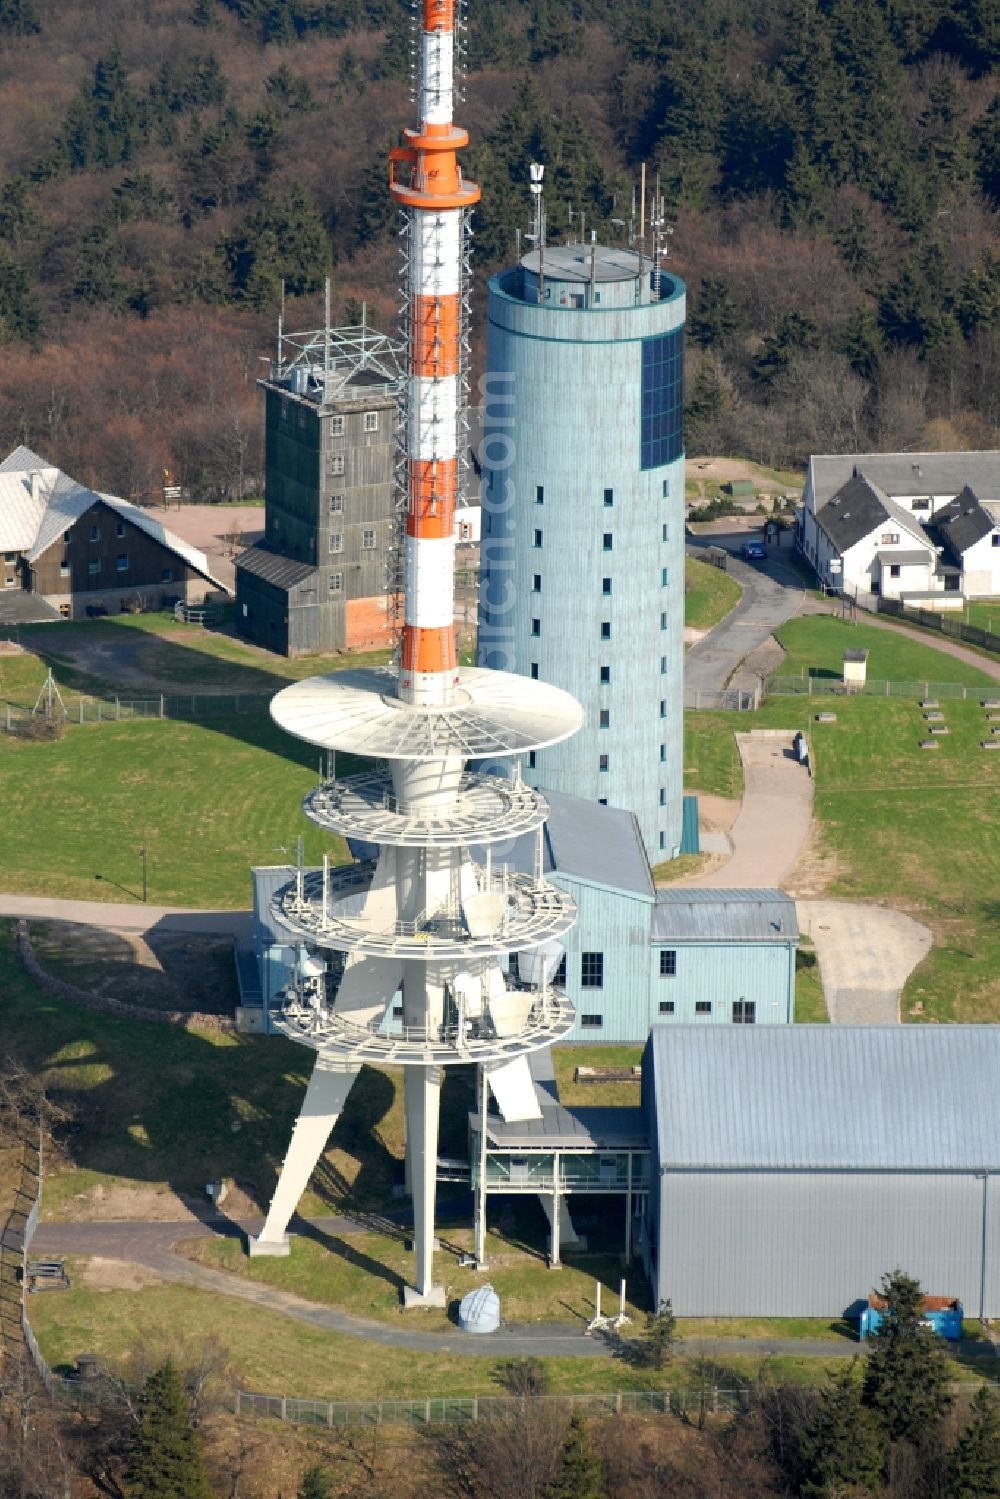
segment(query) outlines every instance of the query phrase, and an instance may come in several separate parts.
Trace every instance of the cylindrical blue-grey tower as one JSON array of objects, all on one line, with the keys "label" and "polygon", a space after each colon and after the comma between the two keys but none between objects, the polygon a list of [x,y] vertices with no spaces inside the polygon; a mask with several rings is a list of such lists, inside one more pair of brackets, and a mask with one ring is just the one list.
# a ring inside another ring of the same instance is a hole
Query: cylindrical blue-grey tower
[{"label": "cylindrical blue-grey tower", "polygon": [[634,251],[579,244],[536,250],[489,282],[488,352],[483,394],[483,518],[478,658],[481,665],[515,671],[565,688],[585,706],[585,726],[572,740],[538,753],[525,775],[531,783],[631,810],[637,816],[651,862],[673,856],[681,842],[683,783],[684,464],[682,428],[685,285]]}]

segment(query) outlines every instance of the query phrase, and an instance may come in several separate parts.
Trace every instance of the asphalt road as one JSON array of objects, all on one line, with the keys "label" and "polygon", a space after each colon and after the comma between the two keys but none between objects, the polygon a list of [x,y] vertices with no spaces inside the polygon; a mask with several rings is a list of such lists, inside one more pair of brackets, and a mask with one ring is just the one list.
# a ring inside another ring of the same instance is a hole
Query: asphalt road
[{"label": "asphalt road", "polygon": [[744,590],[739,603],[718,625],[688,650],[685,656],[685,707],[696,707],[699,693],[717,693],[727,686],[743,660],[766,641],[773,631],[798,611],[806,596],[797,576],[771,555],[763,564],[748,565],[737,555],[746,533],[731,536],[712,536],[687,545],[687,552],[696,558],[709,546],[723,546],[730,554],[727,571]]}]

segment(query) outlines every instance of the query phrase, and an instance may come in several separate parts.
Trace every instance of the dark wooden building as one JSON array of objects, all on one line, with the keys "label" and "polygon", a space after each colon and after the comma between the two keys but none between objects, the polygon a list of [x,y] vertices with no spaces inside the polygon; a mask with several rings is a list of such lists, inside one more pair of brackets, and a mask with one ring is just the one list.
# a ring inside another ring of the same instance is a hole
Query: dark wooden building
[{"label": "dark wooden building", "polygon": [[247,639],[286,655],[390,644],[393,627],[388,603],[394,591],[398,395],[401,383],[398,348],[384,336],[364,327],[318,332],[284,339],[269,378],[260,382],[265,397],[265,538],[236,559],[237,628]]},{"label": "dark wooden building", "polygon": [[10,621],[52,617],[80,618],[92,613],[164,607],[178,600],[195,601],[224,586],[210,574],[205,555],[175,535],[154,515],[117,498],[90,490],[21,446],[0,465],[0,554],[3,560],[0,619],[10,615]]}]

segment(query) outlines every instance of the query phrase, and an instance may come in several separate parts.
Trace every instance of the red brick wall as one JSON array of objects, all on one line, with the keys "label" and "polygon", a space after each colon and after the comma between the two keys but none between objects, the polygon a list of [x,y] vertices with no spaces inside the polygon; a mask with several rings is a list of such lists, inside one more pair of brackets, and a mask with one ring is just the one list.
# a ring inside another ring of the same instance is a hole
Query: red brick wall
[{"label": "red brick wall", "polygon": [[386,594],[346,601],[345,643],[346,649],[365,649],[384,648],[391,644],[391,620],[388,612],[389,600]]}]

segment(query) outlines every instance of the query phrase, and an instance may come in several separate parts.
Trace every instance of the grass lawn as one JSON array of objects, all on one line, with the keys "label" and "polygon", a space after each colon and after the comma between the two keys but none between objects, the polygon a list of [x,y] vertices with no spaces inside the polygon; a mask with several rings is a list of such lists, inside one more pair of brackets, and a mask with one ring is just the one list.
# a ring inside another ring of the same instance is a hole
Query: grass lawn
[{"label": "grass lawn", "polygon": [[643,1049],[641,1045],[578,1045],[554,1047],[552,1053],[560,1101],[567,1106],[639,1106],[639,1082],[579,1083],[573,1080],[577,1067],[631,1067],[641,1064]]},{"label": "grass lawn", "polygon": [[740,585],[724,571],[712,565],[688,557],[685,561],[685,625],[699,630],[708,631],[735,607],[742,593]]},{"label": "grass lawn", "polygon": [[655,885],[682,884],[701,872],[711,860],[712,854],[684,854],[651,867],[651,874]]},{"label": "grass lawn", "polygon": [[[594,1282],[600,1278],[604,1307],[619,1301],[621,1222],[608,1224],[596,1247],[584,1253],[563,1250],[564,1267],[558,1272],[549,1271],[543,1255],[548,1234],[538,1202],[520,1203],[504,1231],[487,1234],[488,1272],[459,1267],[458,1254],[472,1250],[472,1227],[438,1228],[441,1247],[435,1257],[435,1278],[443,1285],[452,1308],[471,1289],[487,1281],[499,1292],[504,1321],[520,1325],[541,1322],[567,1322],[582,1331],[594,1310]],[[241,1240],[196,1238],[180,1246],[180,1251],[196,1262],[367,1318],[397,1322],[446,1335],[455,1328],[446,1311],[429,1308],[405,1315],[401,1307],[402,1287],[413,1275],[413,1257],[404,1234],[365,1233],[338,1238],[313,1229],[309,1236],[293,1235],[291,1256],[284,1259],[247,1259]],[[634,1265],[628,1275],[628,1310],[639,1327],[650,1304],[648,1285],[640,1269]],[[607,1199],[596,1199],[604,1220],[610,1217]],[[619,1247],[617,1254],[608,1247],[612,1238]]]},{"label": "grass lawn", "polygon": [[867,649],[868,653],[868,680],[952,682],[997,689],[997,682],[979,669],[898,633],[862,623],[856,625],[832,616],[813,615],[793,618],[774,632],[786,652],[786,658],[775,674],[779,676],[814,676],[841,679],[843,669],[843,650],[848,649]]},{"label": "grass lawn", "polygon": [[816,953],[811,938],[801,937],[796,953],[795,994],[795,1019],[797,1023],[828,1023],[829,1019]]}]

